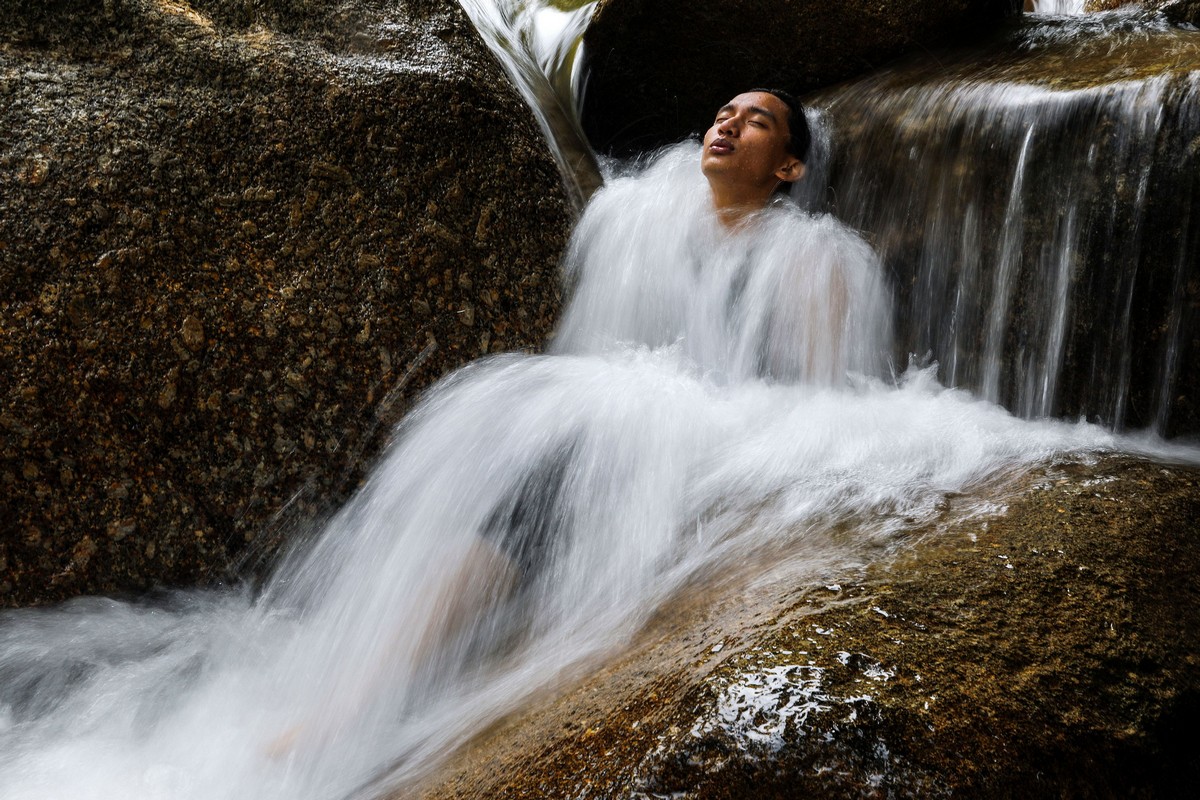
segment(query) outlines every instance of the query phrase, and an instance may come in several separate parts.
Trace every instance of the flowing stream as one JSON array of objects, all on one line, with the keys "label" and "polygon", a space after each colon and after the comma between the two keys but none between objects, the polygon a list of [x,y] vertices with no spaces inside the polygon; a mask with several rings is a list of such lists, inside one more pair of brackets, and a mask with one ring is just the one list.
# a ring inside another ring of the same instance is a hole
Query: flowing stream
[{"label": "flowing stream", "polygon": [[[0,616],[0,797],[11,800],[288,798],[322,800],[373,796],[423,776],[458,744],[544,689],[627,642],[660,603],[690,579],[727,570],[764,548],[787,552],[796,580],[817,579],[885,555],[905,529],[935,517],[946,496],[1053,457],[1083,458],[1107,450],[1143,451],[1196,462],[1200,453],[1153,439],[1130,439],[1090,423],[1021,419],[983,397],[939,384],[936,365],[896,369],[892,316],[896,294],[880,258],[861,236],[832,217],[780,204],[735,234],[720,231],[707,206],[696,144],[683,142],[642,167],[613,170],[583,217],[564,264],[573,296],[549,355],[502,355],[482,359],[440,382],[406,419],[367,484],[312,544],[290,555],[262,591],[186,592],[132,603],[96,598]],[[1035,140],[1011,133],[1002,106],[993,125],[1018,139],[1009,196],[1021,195],[1019,181],[1034,181]],[[991,214],[1013,227],[1023,216],[1003,199],[999,208],[946,207],[970,231]],[[970,114],[983,115],[992,95],[973,99]]]}]

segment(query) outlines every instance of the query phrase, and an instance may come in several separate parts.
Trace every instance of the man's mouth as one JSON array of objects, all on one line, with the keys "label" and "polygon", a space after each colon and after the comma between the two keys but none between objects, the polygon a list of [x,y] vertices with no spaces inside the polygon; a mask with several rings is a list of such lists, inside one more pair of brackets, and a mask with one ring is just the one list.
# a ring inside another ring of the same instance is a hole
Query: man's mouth
[{"label": "man's mouth", "polygon": [[719,137],[712,142],[709,146],[709,151],[719,155],[731,153],[735,150],[734,149],[733,143],[723,137]]}]

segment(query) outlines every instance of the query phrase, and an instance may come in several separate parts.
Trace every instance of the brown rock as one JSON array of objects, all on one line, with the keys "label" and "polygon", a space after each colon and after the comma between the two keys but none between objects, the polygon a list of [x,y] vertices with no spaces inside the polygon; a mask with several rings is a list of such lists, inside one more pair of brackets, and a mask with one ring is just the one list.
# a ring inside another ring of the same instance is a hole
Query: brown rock
[{"label": "brown rock", "polygon": [[204,331],[202,323],[195,316],[189,315],[183,321],[181,329],[181,333],[185,346],[192,351],[198,351],[204,344]]},{"label": "brown rock", "polygon": [[[0,476],[12,476],[0,501],[0,548],[6,605],[53,601],[79,593],[113,592],[226,579],[238,565],[262,563],[292,524],[338,504],[354,486],[409,401],[422,387],[479,352],[480,333],[507,326],[510,344],[535,349],[549,332],[558,303],[556,268],[571,217],[558,173],[530,116],[453,0],[418,0],[400,5],[366,0],[63,1],[4,5],[0,13],[0,327],[5,353],[0,379]],[[504,301],[473,309],[473,327],[458,312],[480,292],[497,291]],[[503,289],[525,274],[545,277],[518,299]],[[109,497],[104,488],[113,475],[128,476],[127,497]],[[474,289],[440,277],[452,266]],[[486,238],[475,237],[485,212],[491,215]],[[23,537],[32,528],[43,532],[36,547]],[[470,186],[449,201],[447,185]],[[520,311],[537,324],[515,326]]]},{"label": "brown rock", "polygon": [[1189,24],[1193,26],[1200,26],[1200,0],[1162,0],[1153,7],[1162,12],[1168,19],[1177,24]]},{"label": "brown rock", "polygon": [[[493,727],[466,747],[416,795],[426,798],[700,798],[1188,797],[1199,762],[1193,731],[1200,702],[1200,537],[1193,522],[1200,514],[1200,472],[1113,457],[1093,466],[1066,464],[1036,470],[1013,485],[1006,513],[954,519],[977,498],[959,498],[941,523],[914,534],[916,544],[890,564],[880,562],[860,573],[828,576],[819,583],[766,586],[743,580],[698,587],[663,610],[630,650],[555,698],[547,699]],[[751,693],[760,703],[756,714],[745,700]]]}]

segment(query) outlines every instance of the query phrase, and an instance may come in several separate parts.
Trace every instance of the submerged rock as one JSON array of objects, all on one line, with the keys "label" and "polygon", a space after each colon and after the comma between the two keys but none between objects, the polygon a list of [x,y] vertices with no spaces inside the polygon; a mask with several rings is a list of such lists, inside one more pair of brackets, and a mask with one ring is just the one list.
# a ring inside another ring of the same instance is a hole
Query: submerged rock
[{"label": "submerged rock", "polygon": [[273,549],[289,520],[309,518],[346,495],[414,394],[445,371],[489,351],[538,346],[550,331],[559,304],[556,268],[570,219],[557,171],[528,113],[455,3],[309,0],[107,0],[103,4],[79,1],[6,5],[0,18],[0,290],[0,497],[0,604],[11,605],[220,579]]},{"label": "submerged rock", "polygon": [[1200,515],[1200,471],[1110,456],[1096,464],[1055,464],[983,494],[1008,505],[986,507],[977,496],[953,499],[941,522],[914,533],[912,543],[891,562],[824,579],[820,585],[737,581],[702,586],[664,610],[630,651],[561,694],[503,722],[469,745],[425,787],[423,797],[722,798],[845,797],[1185,797],[1200,764],[1195,729],[1200,697],[1200,543],[1193,521]]},{"label": "submerged rock", "polygon": [[707,127],[716,109],[733,95],[756,86],[784,88],[798,94],[873,70],[907,51],[970,38],[993,31],[996,21],[1020,13],[1020,0],[941,0],[926,2],[839,0],[835,2],[779,2],[775,0],[746,0],[732,6],[720,3],[681,3],[670,0],[601,0],[584,38],[588,75],[582,113],[584,128],[597,149],[622,155],[656,148]]}]

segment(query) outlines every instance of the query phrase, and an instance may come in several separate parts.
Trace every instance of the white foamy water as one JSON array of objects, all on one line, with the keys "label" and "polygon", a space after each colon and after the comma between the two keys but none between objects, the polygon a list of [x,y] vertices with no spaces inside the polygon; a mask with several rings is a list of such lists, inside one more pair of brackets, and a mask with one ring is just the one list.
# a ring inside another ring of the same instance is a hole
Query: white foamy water
[{"label": "white foamy water", "polygon": [[321,800],[370,796],[426,773],[456,745],[561,676],[629,639],[658,604],[687,579],[728,569],[764,546],[786,554],[798,581],[881,556],[901,529],[932,517],[947,494],[966,490],[1001,472],[1056,456],[1132,446],[1095,426],[1018,420],[997,406],[937,385],[930,370],[890,376],[890,298],[874,255],[858,236],[828,217],[810,217],[787,205],[771,208],[735,234],[721,234],[706,203],[695,144],[673,148],[644,173],[612,179],[582,220],[566,264],[576,292],[550,356],[502,355],[477,362],[438,384],[404,423],[368,483],[310,547],[284,563],[262,593],[183,593],[164,601],[131,604],[95,599],[0,616],[0,797],[11,800],[287,798]]},{"label": "white foamy water", "polygon": [[1041,14],[1066,15],[1077,15],[1085,13],[1086,0],[1033,0],[1033,12]]}]

